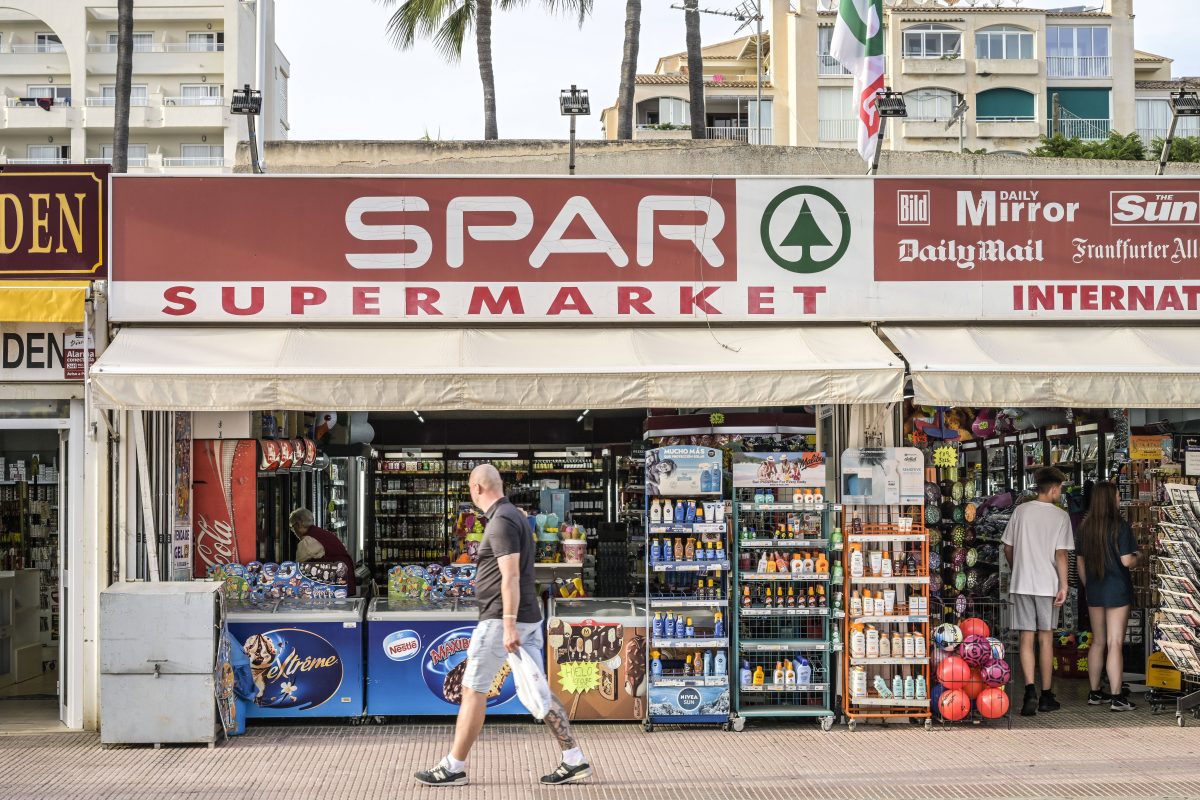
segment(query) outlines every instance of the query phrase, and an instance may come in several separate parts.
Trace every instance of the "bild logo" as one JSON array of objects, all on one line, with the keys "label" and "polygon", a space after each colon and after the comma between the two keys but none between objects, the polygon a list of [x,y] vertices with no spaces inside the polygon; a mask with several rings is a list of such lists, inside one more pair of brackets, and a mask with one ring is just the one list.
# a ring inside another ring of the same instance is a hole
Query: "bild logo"
[{"label": "bild logo", "polygon": [[766,207],[760,225],[760,236],[764,250],[777,265],[790,272],[806,274],[821,272],[833,266],[845,255],[851,239],[851,223],[845,207],[839,199],[827,190],[808,185],[793,187],[777,195]]},{"label": "bild logo", "polygon": [[401,630],[390,633],[383,641],[383,648],[386,656],[391,660],[400,662],[409,660],[417,656],[420,652],[422,644],[419,634],[412,630]]},{"label": "bild logo", "polygon": [[690,712],[696,710],[700,707],[702,700],[701,694],[698,690],[688,687],[680,690],[677,697],[678,704],[681,710]]}]

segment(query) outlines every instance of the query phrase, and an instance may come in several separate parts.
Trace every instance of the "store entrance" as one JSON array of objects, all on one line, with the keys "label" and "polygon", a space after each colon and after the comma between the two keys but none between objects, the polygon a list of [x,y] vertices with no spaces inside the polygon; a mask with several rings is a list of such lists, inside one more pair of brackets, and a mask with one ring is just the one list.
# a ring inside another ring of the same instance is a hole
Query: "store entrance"
[{"label": "store entrance", "polygon": [[63,678],[70,672],[66,605],[69,582],[68,535],[71,510],[68,506],[72,453],[72,433],[69,418],[51,419],[0,419],[0,587],[0,719],[19,730],[57,729],[62,722],[71,725],[74,699],[64,690],[69,682]]}]

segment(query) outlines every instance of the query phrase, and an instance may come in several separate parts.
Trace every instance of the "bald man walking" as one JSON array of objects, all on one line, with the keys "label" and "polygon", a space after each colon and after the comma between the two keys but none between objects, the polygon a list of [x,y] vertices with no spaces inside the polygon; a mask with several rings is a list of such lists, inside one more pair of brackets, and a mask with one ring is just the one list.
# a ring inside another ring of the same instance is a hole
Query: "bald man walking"
[{"label": "bald man walking", "polygon": [[[434,786],[467,785],[466,761],[485,720],[488,694],[508,655],[522,648],[540,665],[543,659],[542,615],[536,591],[534,572],[535,549],[525,515],[506,498],[500,473],[490,463],[475,467],[468,480],[472,503],[483,511],[487,522],[479,551],[475,590],[480,620],[471,638],[454,740],[450,753],[432,768],[415,774],[417,782]],[[564,707],[551,695],[551,707],[544,719],[562,750],[562,762],[555,771],[541,778],[541,784],[555,785],[576,782],[591,776],[591,770],[574,738]]]}]

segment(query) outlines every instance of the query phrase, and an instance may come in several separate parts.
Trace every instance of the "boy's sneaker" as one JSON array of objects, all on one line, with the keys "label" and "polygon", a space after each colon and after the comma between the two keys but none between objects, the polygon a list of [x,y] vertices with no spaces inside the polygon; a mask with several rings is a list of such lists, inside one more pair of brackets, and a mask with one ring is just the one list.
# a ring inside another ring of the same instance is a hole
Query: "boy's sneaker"
[{"label": "boy's sneaker", "polygon": [[540,780],[541,784],[556,785],[576,782],[591,777],[592,773],[589,764],[585,762],[575,766],[562,763],[550,774],[542,776]]},{"label": "boy's sneaker", "polygon": [[417,772],[414,776],[417,782],[429,786],[451,786],[464,785],[468,783],[466,771],[456,772],[451,772],[444,765],[440,764],[431,769]]},{"label": "boy's sneaker", "polygon": [[1038,707],[1038,711],[1045,712],[1060,710],[1061,706],[1052,691],[1043,691]]},{"label": "boy's sneaker", "polygon": [[1110,710],[1114,712],[1120,712],[1131,711],[1135,709],[1136,705],[1129,701],[1126,697],[1120,696],[1116,696],[1111,698]]},{"label": "boy's sneaker", "polygon": [[1026,688],[1023,704],[1020,712],[1022,716],[1032,716],[1036,715],[1038,708],[1038,697],[1035,689],[1031,687]]},{"label": "boy's sneaker", "polygon": [[1112,695],[1103,691],[1090,691],[1087,700],[1088,705],[1098,706],[1108,703],[1112,700]]}]

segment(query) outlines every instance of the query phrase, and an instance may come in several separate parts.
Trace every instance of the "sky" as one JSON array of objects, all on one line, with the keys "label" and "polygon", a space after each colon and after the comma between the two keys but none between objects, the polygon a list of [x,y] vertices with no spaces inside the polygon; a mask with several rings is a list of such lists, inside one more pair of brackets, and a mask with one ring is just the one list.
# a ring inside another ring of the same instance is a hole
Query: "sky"
[{"label": "sky", "polygon": [[[276,0],[276,40],[292,64],[289,92],[290,139],[299,140],[330,139],[432,139],[459,140],[483,138],[482,94],[473,42],[458,63],[448,63],[427,41],[408,51],[397,51],[386,36],[386,24],[394,10],[373,0]],[[500,138],[512,139],[566,139],[568,121],[559,115],[558,92],[572,84],[590,90],[592,116],[579,118],[579,138],[601,138],[599,111],[615,103],[622,51],[625,3],[621,0],[594,0],[595,10],[581,29],[574,21],[545,12],[535,0],[522,9],[494,13],[493,52]],[[1195,18],[1200,0],[1134,0],[1136,47],[1175,58],[1174,76],[1200,76],[1200,48],[1195,48]],[[643,0],[638,72],[652,72],[658,57],[684,50],[683,12],[670,8],[681,0]],[[706,45],[734,37],[739,23],[723,17],[702,14],[702,40]],[[1086,0],[1024,0],[1026,5],[1082,5]],[[726,9],[738,5],[737,0],[701,0],[701,8]]]}]

